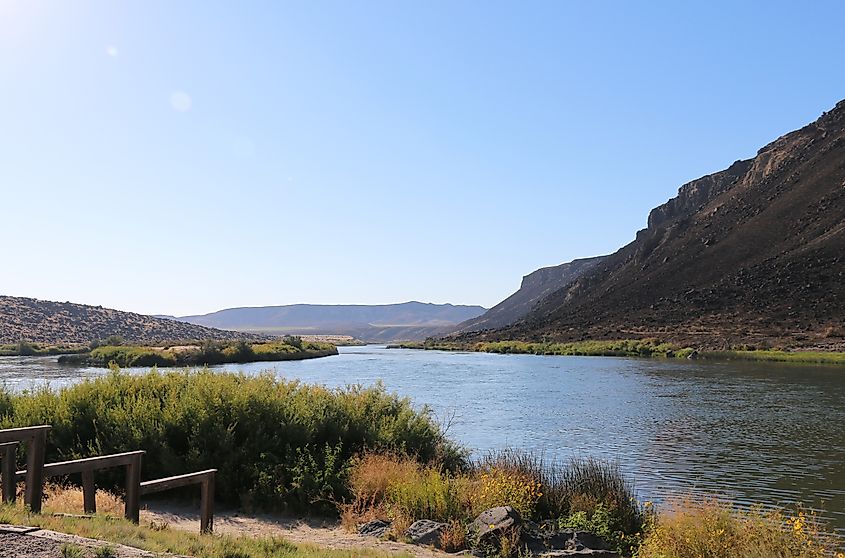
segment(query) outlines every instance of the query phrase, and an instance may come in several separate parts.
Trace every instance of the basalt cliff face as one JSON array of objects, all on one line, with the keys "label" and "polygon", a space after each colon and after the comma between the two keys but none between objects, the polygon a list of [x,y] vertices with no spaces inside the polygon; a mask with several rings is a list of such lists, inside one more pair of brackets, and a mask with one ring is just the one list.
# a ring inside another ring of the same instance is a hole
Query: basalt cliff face
[{"label": "basalt cliff face", "polygon": [[489,329],[501,328],[513,323],[530,313],[538,302],[556,291],[576,280],[601,262],[606,256],[578,259],[558,265],[539,269],[524,277],[518,291],[480,316],[461,323],[457,328],[457,332],[471,332]]},{"label": "basalt cliff face", "polygon": [[647,228],[638,232],[634,241],[599,261],[590,269],[536,303],[523,318],[504,329],[463,334],[463,338],[572,340],[644,337],[657,337],[685,344],[715,348],[747,344],[762,346],[844,348],[845,321],[845,100],[812,124],[785,135],[761,149],[753,159],[736,162],[727,169],[682,185],[677,196],[649,213]]},{"label": "basalt cliff face", "polygon": [[104,339],[110,336],[118,336],[128,343],[163,343],[193,340],[233,340],[259,337],[241,333],[217,329],[139,314],[100,307],[64,302],[56,302],[17,297],[0,296],[0,344],[10,344],[25,341],[43,343],[86,343]]}]

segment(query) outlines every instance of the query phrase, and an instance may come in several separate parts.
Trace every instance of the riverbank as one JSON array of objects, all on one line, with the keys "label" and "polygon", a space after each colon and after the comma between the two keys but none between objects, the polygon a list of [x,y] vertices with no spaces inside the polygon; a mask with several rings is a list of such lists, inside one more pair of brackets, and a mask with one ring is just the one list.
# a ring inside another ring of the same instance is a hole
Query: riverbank
[{"label": "riverbank", "polygon": [[407,342],[388,345],[387,348],[495,353],[500,354],[528,354],[552,356],[601,356],[725,360],[736,360],[770,362],[787,362],[807,364],[822,364],[845,365],[845,352],[758,350],[741,349],[722,351],[700,351],[692,347],[680,347],[654,339],[632,339],[631,340],[589,341],[562,343],[538,343],[515,341],[481,342],[469,343],[435,340],[427,340],[423,342]]},{"label": "riverbank", "polygon": [[0,356],[50,356],[85,353],[90,350],[90,346],[85,344],[53,344],[31,343],[22,341],[14,344],[4,344],[0,345]]},{"label": "riverbank", "polygon": [[72,365],[108,367],[114,364],[122,368],[144,366],[171,367],[198,366],[221,364],[238,364],[267,361],[271,362],[310,359],[338,355],[337,347],[331,343],[304,341],[299,338],[285,338],[285,341],[257,343],[238,342],[234,343],[220,342],[207,342],[200,344],[159,347],[124,345],[115,345],[101,346],[84,353],[64,355],[59,358],[58,363]]}]

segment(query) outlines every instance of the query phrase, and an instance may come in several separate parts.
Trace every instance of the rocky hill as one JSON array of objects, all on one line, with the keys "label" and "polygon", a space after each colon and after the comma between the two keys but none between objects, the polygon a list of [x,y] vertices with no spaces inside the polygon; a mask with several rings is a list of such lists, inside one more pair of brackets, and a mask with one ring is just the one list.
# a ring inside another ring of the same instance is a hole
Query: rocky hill
[{"label": "rocky hill", "polygon": [[155,343],[191,340],[234,340],[253,336],[139,314],[80,304],[55,302],[26,298],[0,296],[0,344],[16,343],[22,340],[41,343],[87,343],[114,335],[122,337],[127,343]]},{"label": "rocky hill", "polygon": [[675,198],[651,211],[646,229],[637,232],[636,239],[539,302],[532,311],[508,328],[463,336],[467,338],[577,340],[656,336],[681,343],[718,348],[743,344],[763,346],[842,348],[845,343],[845,129],[845,100],[818,120],[763,147],[753,159],[736,162],[726,169],[683,185]]},{"label": "rocky hill", "polygon": [[321,305],[305,304],[259,307],[231,308],[204,315],[178,317],[177,320],[205,326],[278,335],[284,334],[327,335],[347,335],[370,342],[391,342],[399,340],[421,340],[427,337],[443,335],[454,330],[457,324],[486,312],[484,307],[446,304],[433,304],[413,301],[399,304],[377,305]]},{"label": "rocky hill", "polygon": [[529,313],[539,301],[572,282],[580,277],[602,261],[606,256],[578,259],[558,265],[539,269],[523,277],[519,290],[480,316],[466,321],[458,325],[456,331],[461,332],[470,332],[504,327],[515,322]]}]

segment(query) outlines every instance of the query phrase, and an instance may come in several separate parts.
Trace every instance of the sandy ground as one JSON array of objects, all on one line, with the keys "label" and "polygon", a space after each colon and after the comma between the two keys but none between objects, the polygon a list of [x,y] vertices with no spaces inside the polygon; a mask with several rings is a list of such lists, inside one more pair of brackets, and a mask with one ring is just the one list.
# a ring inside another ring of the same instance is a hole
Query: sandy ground
[{"label": "sandy ground", "polygon": [[[308,544],[323,548],[352,550],[357,549],[370,549],[392,554],[404,553],[420,558],[443,558],[454,556],[431,548],[390,541],[385,541],[372,537],[364,537],[348,532],[341,528],[339,522],[330,520],[287,517],[265,514],[253,514],[247,515],[233,510],[215,509],[214,522],[214,532],[224,534],[262,536],[278,536],[295,543]],[[199,531],[199,513],[197,508],[169,502],[149,502],[141,513],[141,522],[166,523],[172,528],[194,531]]]},{"label": "sandy ground", "polygon": [[42,529],[7,525],[0,525],[0,558],[59,558],[63,557],[62,546],[69,545],[81,549],[85,558],[93,557],[97,549],[104,547],[109,547],[116,558],[157,558],[154,554],[134,548]]}]

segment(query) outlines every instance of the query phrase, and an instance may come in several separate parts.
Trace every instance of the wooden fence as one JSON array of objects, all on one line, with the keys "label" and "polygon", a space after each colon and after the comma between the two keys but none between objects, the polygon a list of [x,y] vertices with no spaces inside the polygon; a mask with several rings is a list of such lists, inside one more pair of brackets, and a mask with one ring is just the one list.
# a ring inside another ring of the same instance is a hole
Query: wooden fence
[{"label": "wooden fence", "polygon": [[[14,502],[16,495],[16,480],[21,479],[25,480],[25,502],[33,512],[41,512],[44,481],[49,478],[79,473],[82,479],[85,513],[96,513],[94,471],[119,467],[125,467],[125,517],[135,523],[139,522],[140,496],[194,484],[201,485],[201,532],[211,532],[213,528],[215,469],[141,482],[141,467],[144,451],[133,451],[117,454],[52,463],[45,463],[46,436],[50,425],[0,430],[0,479],[2,483],[2,497],[4,502]],[[20,443],[27,444],[27,470],[16,471],[16,450]]]}]

